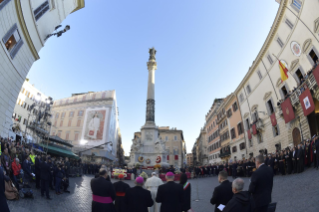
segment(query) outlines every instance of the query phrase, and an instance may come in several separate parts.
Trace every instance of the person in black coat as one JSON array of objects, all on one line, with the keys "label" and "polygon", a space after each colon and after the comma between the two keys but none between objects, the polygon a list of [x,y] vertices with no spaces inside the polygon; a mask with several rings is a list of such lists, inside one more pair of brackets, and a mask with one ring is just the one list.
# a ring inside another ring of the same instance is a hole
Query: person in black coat
[{"label": "person in black coat", "polygon": [[6,181],[10,180],[6,178],[3,172],[3,170],[1,166],[0,167],[0,211],[3,212],[10,212],[9,207],[8,207],[6,198],[5,193],[5,179]]},{"label": "person in black coat", "polygon": [[24,183],[28,185],[30,181],[31,181],[33,176],[32,174],[31,167],[30,158],[28,155],[25,160],[24,162],[23,160],[22,168],[24,172]]},{"label": "person in black coat", "polygon": [[153,206],[154,202],[152,198],[151,193],[150,191],[143,188],[144,180],[142,177],[137,177],[135,181],[136,186],[132,188],[127,189],[126,191],[125,198],[125,202],[129,212],[148,212],[148,207],[149,207]]},{"label": "person in black coat", "polygon": [[268,206],[271,201],[271,196],[273,185],[273,180],[274,174],[270,167],[267,167],[264,163],[264,159],[262,155],[258,155],[255,162],[257,170],[252,174],[251,181],[249,188],[249,192],[252,194],[253,200],[253,211],[256,212],[266,212],[268,208]]},{"label": "person in black coat", "polygon": [[237,161],[234,161],[232,165],[232,176],[234,179],[237,178],[237,169],[238,165]]},{"label": "person in black coat", "polygon": [[41,156],[39,155],[37,155],[37,158],[35,160],[35,167],[36,183],[36,188],[39,189],[40,187],[40,174],[41,170],[40,168],[41,160]]},{"label": "person in black coat", "polygon": [[294,146],[292,153],[293,168],[293,173],[297,173],[297,159],[298,149],[295,147]]},{"label": "person in black coat", "polygon": [[251,212],[251,200],[250,195],[248,191],[243,191],[244,185],[244,181],[240,178],[236,178],[232,183],[232,190],[234,194],[232,198],[227,204],[225,208],[224,207],[223,212]]},{"label": "person in black coat", "polygon": [[177,212],[182,211],[182,206],[184,194],[183,193],[183,186],[174,182],[174,174],[171,172],[167,172],[166,177],[167,183],[159,186],[156,198],[156,202],[161,203],[163,203],[161,205],[160,212]]},{"label": "person in black coat", "polygon": [[187,211],[191,209],[191,185],[187,180],[187,176],[184,172],[180,177],[180,185],[184,186],[183,187],[183,197],[182,210],[180,211]]},{"label": "person in black coat", "polygon": [[123,173],[118,175],[119,181],[114,183],[113,184],[115,191],[116,195],[115,202],[115,207],[117,212],[127,212],[127,209],[125,201],[125,195],[128,188],[129,190],[130,186],[128,184],[123,182],[122,180],[124,177]]},{"label": "person in black coat", "polygon": [[301,173],[302,171],[303,161],[302,163],[303,152],[300,144],[298,145],[297,160],[297,173]]},{"label": "person in black coat", "polygon": [[221,211],[217,208],[220,204],[225,205],[227,204],[229,200],[231,200],[233,196],[232,187],[232,183],[227,180],[227,172],[223,171],[221,171],[220,173],[219,171],[218,179],[219,183],[222,183],[219,186],[215,187],[212,198],[211,197],[210,203],[213,205],[215,205],[215,212],[219,212]]},{"label": "person in black coat", "polygon": [[40,166],[41,170],[41,174],[40,172],[41,178],[41,194],[42,198],[44,196],[44,192],[46,192],[46,198],[50,200],[51,200],[49,193],[49,187],[51,171],[51,166],[50,168],[49,162],[46,162],[52,159],[49,157],[47,160],[44,156],[43,161]]},{"label": "person in black coat", "polygon": [[113,202],[115,199],[115,191],[113,186],[110,182],[105,179],[108,175],[106,170],[105,169],[101,169],[99,173],[101,177],[97,178],[93,178],[90,183],[92,192],[93,193],[92,208],[92,212],[116,212],[115,206],[114,206]]}]

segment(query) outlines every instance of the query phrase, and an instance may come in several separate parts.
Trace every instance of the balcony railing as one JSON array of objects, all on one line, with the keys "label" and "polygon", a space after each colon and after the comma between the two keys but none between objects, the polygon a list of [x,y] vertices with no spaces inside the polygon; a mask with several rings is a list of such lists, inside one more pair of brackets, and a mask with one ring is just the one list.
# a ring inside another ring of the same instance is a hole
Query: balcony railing
[{"label": "balcony railing", "polygon": [[305,81],[299,86],[298,87],[290,96],[290,101],[291,99],[292,106],[294,106],[298,104],[299,104],[299,96],[300,96],[302,92],[303,91],[300,91],[304,89],[304,85],[308,85],[306,86],[310,89],[313,89],[317,84],[316,80],[313,74],[311,73]]},{"label": "balcony railing", "polygon": [[232,154],[229,152],[224,152],[226,153],[222,153],[218,156],[220,156],[220,158],[226,157]]}]

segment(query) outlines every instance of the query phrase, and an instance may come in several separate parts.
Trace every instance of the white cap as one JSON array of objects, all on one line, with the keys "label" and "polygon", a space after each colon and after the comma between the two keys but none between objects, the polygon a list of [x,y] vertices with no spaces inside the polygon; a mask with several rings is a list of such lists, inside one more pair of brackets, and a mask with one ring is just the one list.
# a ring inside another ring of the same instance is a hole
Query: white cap
[{"label": "white cap", "polygon": [[156,172],[152,172],[152,175],[155,176],[156,174]]}]

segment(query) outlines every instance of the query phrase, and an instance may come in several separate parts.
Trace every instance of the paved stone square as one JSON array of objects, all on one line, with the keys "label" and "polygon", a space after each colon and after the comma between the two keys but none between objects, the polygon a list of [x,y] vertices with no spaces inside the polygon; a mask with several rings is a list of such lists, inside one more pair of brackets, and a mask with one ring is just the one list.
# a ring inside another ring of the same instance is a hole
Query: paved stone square
[{"label": "paved stone square", "polygon": [[[274,181],[274,186],[272,196],[274,202],[277,202],[277,212],[319,212],[319,171],[310,168],[303,173],[294,175],[282,176],[275,176]],[[89,175],[81,178],[70,178],[70,194],[64,194],[57,196],[54,191],[50,191],[53,200],[48,200],[42,198],[39,190],[34,190],[35,198],[33,199],[21,199],[17,201],[8,201],[10,210],[14,212],[82,212],[91,211],[91,196],[90,181],[93,176]],[[192,207],[195,212],[199,212],[214,211],[214,206],[210,204],[210,200],[213,190],[218,184],[217,177],[208,177],[206,178],[190,180],[192,187]],[[245,189],[248,189],[249,183],[249,178],[245,178]],[[124,181],[126,182],[133,186],[133,181]]]}]

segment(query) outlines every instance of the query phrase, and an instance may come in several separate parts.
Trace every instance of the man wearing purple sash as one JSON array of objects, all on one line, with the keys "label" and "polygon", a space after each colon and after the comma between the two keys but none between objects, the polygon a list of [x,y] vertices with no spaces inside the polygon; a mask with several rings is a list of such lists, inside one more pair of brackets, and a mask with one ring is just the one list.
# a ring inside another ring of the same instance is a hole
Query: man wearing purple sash
[{"label": "man wearing purple sash", "polygon": [[107,181],[106,179],[108,175],[106,170],[104,169],[100,169],[99,174],[100,176],[91,180],[91,188],[93,193],[92,208],[92,212],[116,212],[115,205],[114,207],[113,200],[114,202],[116,196],[114,188],[111,182]]}]

